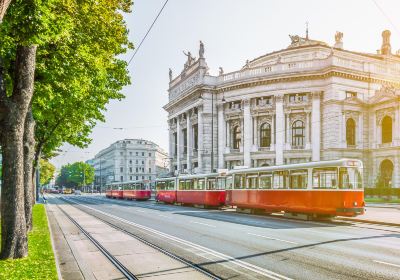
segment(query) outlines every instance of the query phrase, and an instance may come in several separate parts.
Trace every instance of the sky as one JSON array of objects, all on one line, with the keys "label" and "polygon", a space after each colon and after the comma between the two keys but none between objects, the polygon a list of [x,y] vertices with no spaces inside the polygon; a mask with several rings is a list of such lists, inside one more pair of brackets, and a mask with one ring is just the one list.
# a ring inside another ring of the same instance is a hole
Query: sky
[{"label": "sky", "polygon": [[[292,0],[169,0],[162,13],[130,64],[129,69],[132,83],[121,91],[127,97],[121,101],[112,101],[107,107],[104,123],[98,123],[91,134],[92,142],[85,150],[67,144],[61,148],[63,152],[51,161],[58,168],[65,164],[90,159],[98,152],[118,140],[129,138],[140,138],[153,141],[168,151],[168,137],[167,114],[162,107],[168,102],[168,69],[172,68],[174,76],[181,72],[185,61],[184,50],[198,56],[199,39],[205,44],[205,58],[212,75],[217,75],[219,67],[223,67],[225,73],[236,71],[242,67],[247,59],[251,60],[264,54],[286,48],[290,43],[289,34],[305,36],[306,22],[309,22],[309,35],[311,39],[320,40],[333,46],[335,31],[344,32],[344,48],[349,50],[374,53],[380,48],[382,40],[381,34],[383,30],[388,29],[392,31],[391,42],[393,52],[400,50],[400,0],[337,0],[333,1],[305,0],[300,1]],[[130,33],[129,38],[137,47],[166,0],[136,0],[131,13],[125,16]],[[131,51],[122,57],[128,61],[135,51]]]}]

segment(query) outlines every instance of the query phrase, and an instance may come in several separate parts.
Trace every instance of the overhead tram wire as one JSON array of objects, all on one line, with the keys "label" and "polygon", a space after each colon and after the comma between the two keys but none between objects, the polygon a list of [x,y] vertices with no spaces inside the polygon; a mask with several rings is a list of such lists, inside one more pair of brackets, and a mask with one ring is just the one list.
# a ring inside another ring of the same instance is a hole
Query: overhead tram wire
[{"label": "overhead tram wire", "polygon": [[150,32],[156,22],[164,9],[169,0],[166,0],[152,23],[147,31],[145,35],[141,41],[138,46],[135,50],[132,56],[128,62],[128,66],[129,66],[135,56],[138,52],[141,46]]},{"label": "overhead tram wire", "polygon": [[389,22],[394,28],[398,33],[400,36],[400,30],[397,26],[386,13],[383,9],[377,2],[376,0],[372,0],[372,1],[375,5],[386,18]]}]

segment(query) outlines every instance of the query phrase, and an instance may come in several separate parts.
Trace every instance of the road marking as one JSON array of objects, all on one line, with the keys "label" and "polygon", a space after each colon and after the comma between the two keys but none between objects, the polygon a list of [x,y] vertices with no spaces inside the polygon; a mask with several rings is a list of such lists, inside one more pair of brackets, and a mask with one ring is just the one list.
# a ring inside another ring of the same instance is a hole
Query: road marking
[{"label": "road marking", "polygon": [[[158,235],[170,240],[193,248],[208,254],[216,257],[223,261],[232,263],[238,266],[275,280],[282,280],[280,279],[288,280],[292,280],[292,279],[283,275],[274,272],[269,270],[235,258],[231,256],[218,252],[211,249],[191,242],[168,234],[159,231],[127,220],[111,214],[102,211],[85,205],[80,205],[80,206],[102,214],[109,217],[122,222],[136,227]],[[68,201],[74,202],[69,199],[63,198]]]},{"label": "road marking", "polygon": [[260,235],[252,233],[248,233],[246,234],[260,237],[267,239],[279,241],[288,243],[293,244],[299,244],[295,242],[294,242],[281,239],[270,237],[262,235]]},{"label": "road marking", "polygon": [[158,216],[170,219],[172,217],[170,217],[163,215],[159,214]]},{"label": "road marking", "polygon": [[216,226],[204,223],[194,221],[190,221],[190,223],[193,223],[202,225],[210,227],[216,228]]},{"label": "road marking", "polygon": [[385,264],[391,266],[397,267],[400,268],[400,265],[399,264],[395,264],[381,261],[377,260],[373,260],[373,262],[380,263],[381,264]]}]

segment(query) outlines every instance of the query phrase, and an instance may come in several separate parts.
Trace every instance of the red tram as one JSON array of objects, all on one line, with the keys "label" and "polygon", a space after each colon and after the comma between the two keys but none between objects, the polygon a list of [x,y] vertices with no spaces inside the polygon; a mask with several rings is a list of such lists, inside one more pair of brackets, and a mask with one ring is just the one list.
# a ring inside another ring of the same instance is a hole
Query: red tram
[{"label": "red tram", "polygon": [[341,159],[329,161],[315,162],[288,165],[231,170],[222,175],[217,174],[197,175],[191,175],[160,179],[156,180],[156,200],[168,203],[174,203],[209,206],[220,206],[224,205],[233,206],[239,209],[248,209],[256,211],[263,211],[268,213],[277,212],[283,212],[293,214],[304,214],[308,216],[356,216],[364,213],[364,194],[362,180],[362,161],[350,159]]},{"label": "red tram", "polygon": [[151,195],[150,182],[145,180],[139,181],[132,181],[120,183],[113,183],[107,186],[106,197],[113,198],[124,199],[133,200],[131,199],[140,200],[146,200],[150,199]]},{"label": "red tram", "polygon": [[174,178],[158,179],[156,185],[157,191],[156,196],[156,200],[168,203],[176,203],[190,205],[199,205],[207,207],[214,207],[223,206],[225,203],[225,197],[226,193],[225,188],[225,184],[221,185],[221,182],[225,183],[225,178],[220,176],[216,173],[212,174],[203,174],[182,176]]}]

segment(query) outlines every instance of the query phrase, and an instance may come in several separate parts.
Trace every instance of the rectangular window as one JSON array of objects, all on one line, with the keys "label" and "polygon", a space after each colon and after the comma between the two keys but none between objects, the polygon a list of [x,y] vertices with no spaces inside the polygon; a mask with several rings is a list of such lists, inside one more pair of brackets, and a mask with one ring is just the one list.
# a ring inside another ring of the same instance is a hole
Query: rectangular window
[{"label": "rectangular window", "polygon": [[150,152],[149,154],[148,154],[150,158],[152,154]]},{"label": "rectangular window", "polygon": [[234,188],[237,189],[241,189],[245,187],[243,184],[243,180],[245,177],[243,175],[239,174],[235,174],[234,177]]},{"label": "rectangular window", "polygon": [[137,181],[139,179],[137,175],[136,178]]},{"label": "rectangular window", "polygon": [[357,97],[357,93],[355,92],[350,91],[346,91],[346,99],[350,98]]},{"label": "rectangular window", "polygon": [[149,168],[149,173],[151,173],[151,168]]},{"label": "rectangular window", "polygon": [[178,144],[177,133],[175,132],[173,133],[174,143],[174,155],[177,155],[178,151]]},{"label": "rectangular window", "polygon": [[215,190],[216,186],[216,182],[215,178],[208,178],[207,181],[207,189],[210,190]]},{"label": "rectangular window", "polygon": [[133,172],[133,168],[131,167],[129,169],[131,174]]},{"label": "rectangular window", "polygon": [[129,152],[130,156],[132,156],[132,152]]},{"label": "rectangular window", "polygon": [[230,176],[226,178],[226,189],[232,189],[233,187],[233,178],[234,177]]},{"label": "rectangular window", "polygon": [[295,170],[290,172],[290,188],[293,189],[305,189],[307,188],[308,176],[308,171],[306,170]]},{"label": "rectangular window", "polygon": [[132,160],[129,160],[129,164],[132,164]]},{"label": "rectangular window", "polygon": [[246,176],[247,182],[246,187],[249,189],[257,189],[258,187],[258,175],[256,174],[247,174]]},{"label": "rectangular window", "polygon": [[183,138],[183,153],[186,154],[187,152],[187,139],[188,141],[187,134],[187,130],[186,128],[182,130]]},{"label": "rectangular window", "polygon": [[206,189],[205,188],[205,180],[203,179],[199,179],[198,182],[198,188],[202,190]]},{"label": "rectangular window", "polygon": [[272,174],[260,174],[259,183],[259,188],[262,189],[271,189],[272,185]]},{"label": "rectangular window", "polygon": [[138,171],[138,167],[136,167],[136,174]]},{"label": "rectangular window", "polygon": [[193,126],[193,141],[194,139],[193,147],[194,151],[197,151],[198,149],[198,125],[196,124],[194,125]]},{"label": "rectangular window", "polygon": [[313,171],[313,188],[331,189],[331,188],[335,189],[338,187],[337,184],[338,180],[337,175],[338,175],[337,168],[333,167],[329,168],[330,167],[326,168],[314,168]]},{"label": "rectangular window", "polygon": [[273,173],[273,188],[276,189],[283,189],[288,187],[288,178],[289,180],[288,172],[286,171],[277,171]]},{"label": "rectangular window", "polygon": [[183,180],[179,180],[179,190],[184,190],[185,188],[185,181]]},{"label": "rectangular window", "polygon": [[120,181],[123,182],[123,176],[120,176]]},{"label": "rectangular window", "polygon": [[133,176],[130,176],[130,180],[132,181],[133,180]]},{"label": "rectangular window", "polygon": [[145,179],[145,176],[142,176],[142,179]]},{"label": "rectangular window", "polygon": [[142,161],[142,165],[143,164],[146,162]]},{"label": "rectangular window", "polygon": [[136,156],[138,156],[138,152],[136,152]]},{"label": "rectangular window", "polygon": [[306,93],[300,93],[296,94],[290,94],[289,97],[289,102],[292,103],[296,103],[303,102],[307,101],[307,97]]},{"label": "rectangular window", "polygon": [[267,96],[265,97],[260,97],[256,99],[256,105],[259,106],[264,106],[272,104],[272,98],[271,96]]},{"label": "rectangular window", "polygon": [[123,170],[123,167],[120,167],[120,171],[122,174]]},{"label": "rectangular window", "polygon": [[146,155],[144,154],[146,153],[142,152],[142,156]]}]

